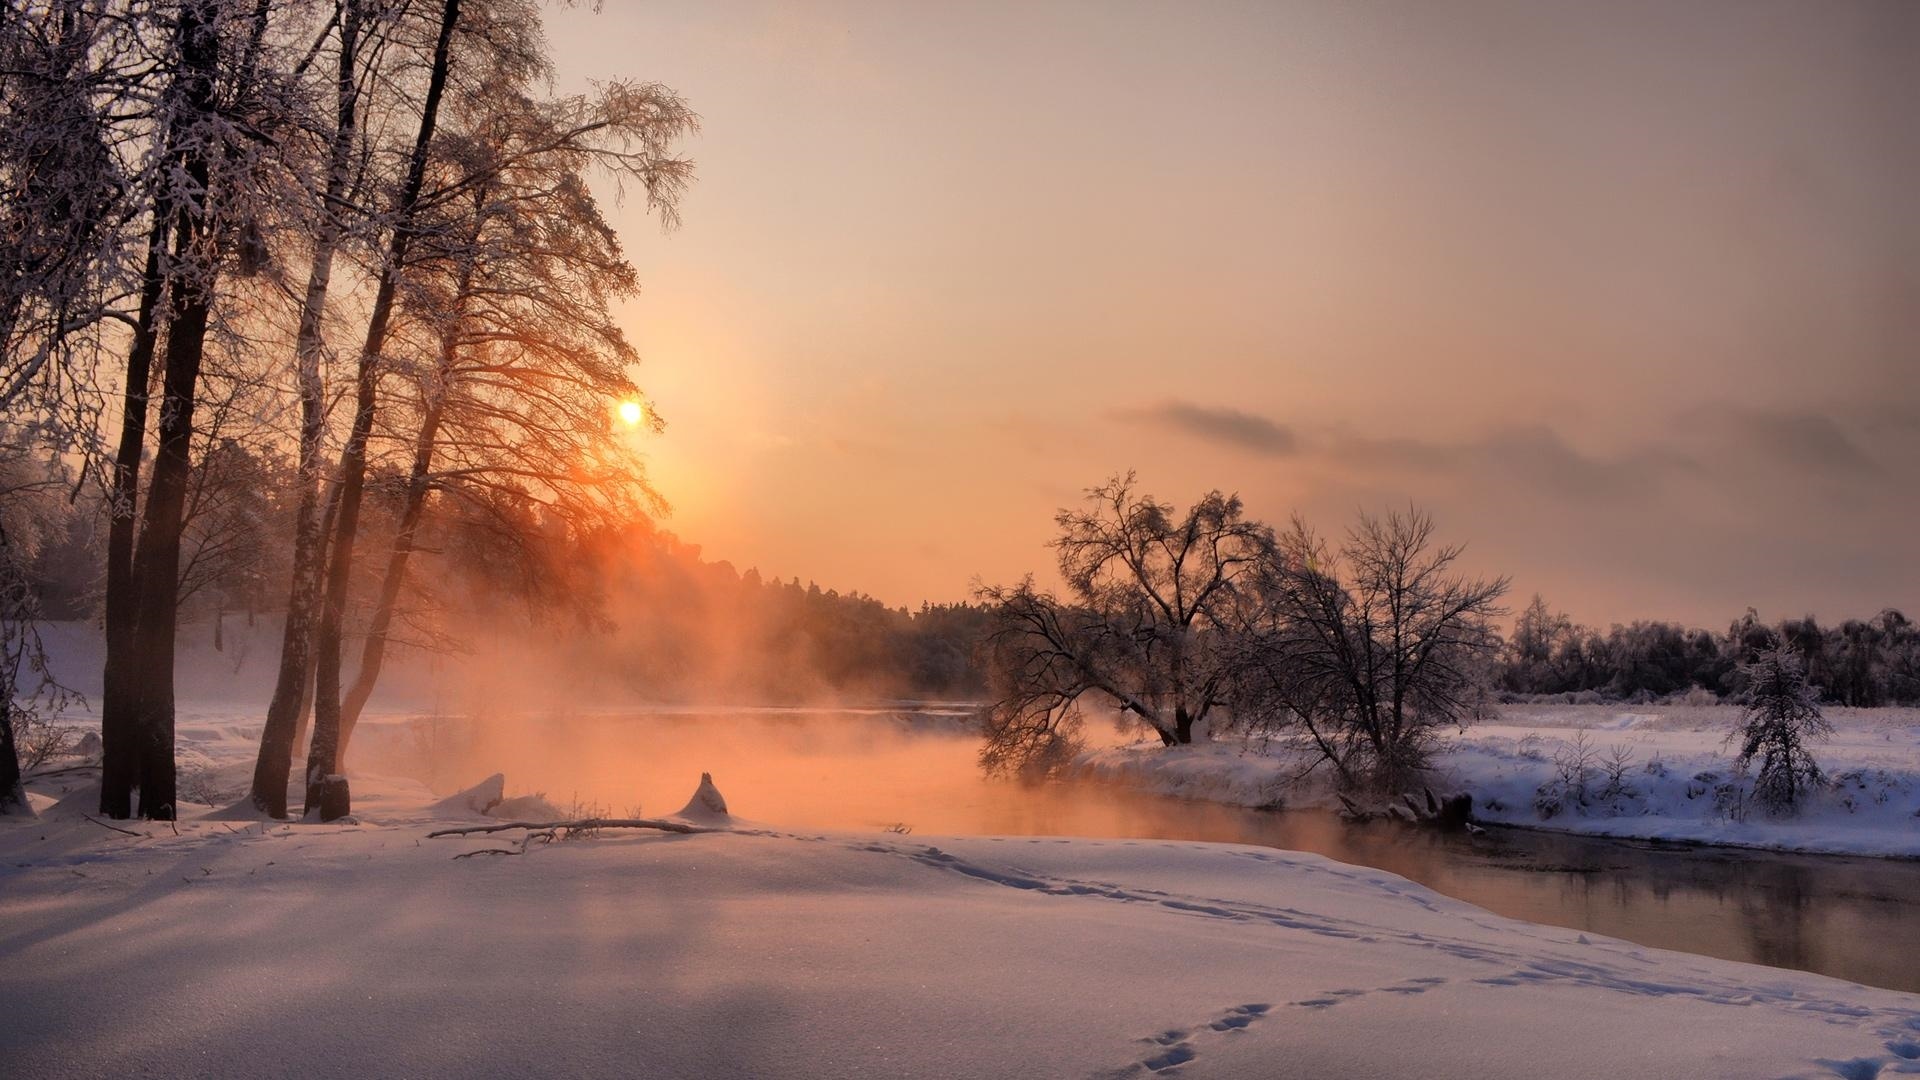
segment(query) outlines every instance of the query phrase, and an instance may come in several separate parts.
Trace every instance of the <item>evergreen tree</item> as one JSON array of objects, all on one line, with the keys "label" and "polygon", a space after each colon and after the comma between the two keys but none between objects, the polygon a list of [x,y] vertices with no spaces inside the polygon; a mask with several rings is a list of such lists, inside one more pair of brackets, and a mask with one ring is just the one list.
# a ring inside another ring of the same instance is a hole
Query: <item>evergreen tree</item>
[{"label": "evergreen tree", "polygon": [[1792,812],[1804,795],[1823,780],[1822,774],[1807,744],[1831,735],[1832,727],[1822,716],[1814,689],[1809,685],[1800,655],[1789,646],[1777,646],[1766,651],[1744,670],[1750,688],[1741,722],[1733,735],[1742,746],[1736,763],[1744,769],[1757,757],[1761,763],[1754,790],[1756,799],[1773,812]]}]

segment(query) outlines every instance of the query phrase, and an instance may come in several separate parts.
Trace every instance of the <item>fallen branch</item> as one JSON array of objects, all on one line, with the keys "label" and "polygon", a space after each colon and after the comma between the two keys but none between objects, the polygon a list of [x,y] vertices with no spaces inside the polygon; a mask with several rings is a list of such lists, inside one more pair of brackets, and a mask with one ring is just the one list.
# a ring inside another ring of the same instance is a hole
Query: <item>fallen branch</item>
[{"label": "fallen branch", "polygon": [[103,827],[127,835],[142,839],[147,838],[146,834],[126,829],[95,819],[88,815],[82,814],[85,819]]},{"label": "fallen branch", "polygon": [[75,772],[90,771],[99,771],[102,766],[98,763],[90,762],[49,769],[30,771],[22,778],[24,783]]},{"label": "fallen branch", "polygon": [[624,828],[647,829],[683,834],[695,834],[732,831],[727,829],[694,825],[661,819],[612,819],[588,818],[547,822],[513,822],[452,828],[433,831],[427,834],[428,838],[484,834],[519,829],[534,831],[607,829]]},{"label": "fallen branch", "polygon": [[524,854],[524,851],[500,848],[480,849],[463,853],[453,856],[455,860],[482,855],[503,855],[508,856]]}]

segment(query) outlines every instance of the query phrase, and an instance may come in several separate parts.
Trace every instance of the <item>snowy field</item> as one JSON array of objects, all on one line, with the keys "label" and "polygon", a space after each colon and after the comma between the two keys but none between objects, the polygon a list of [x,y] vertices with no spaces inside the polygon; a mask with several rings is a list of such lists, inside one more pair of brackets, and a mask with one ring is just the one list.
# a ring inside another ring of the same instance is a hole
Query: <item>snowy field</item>
[{"label": "snowy field", "polygon": [[[37,820],[0,820],[0,1060],[8,1077],[217,1076],[1106,1077],[1865,1077],[1920,1074],[1920,996],[1678,953],[1496,917],[1385,872],[1267,848],[1165,841],[968,838],[803,830],[739,821],[699,836],[620,831],[528,847],[524,854],[454,857],[483,849],[518,849],[517,834],[434,839],[427,832],[474,817],[409,780],[356,775],[357,820],[329,825],[265,823],[205,810],[173,827],[128,822],[132,837],[86,819],[94,794],[83,772],[36,783]],[[213,787],[246,768],[253,739],[240,715],[199,714],[182,731]],[[755,817],[752,786],[726,791],[737,815]]]},{"label": "snowy field", "polygon": [[[1750,803],[1750,778],[1735,771],[1726,736],[1740,715],[1736,706],[1507,706],[1498,719],[1453,736],[1436,761],[1435,792],[1472,792],[1476,817],[1484,821],[1597,835],[1687,841],[1798,851],[1920,857],[1920,709],[1827,710],[1835,736],[1814,749],[1832,784],[1794,818],[1775,818]],[[1295,779],[1306,762],[1278,745],[1224,740],[1168,751],[1156,744],[1089,750],[1076,763],[1081,775],[1122,782],[1152,791],[1237,805],[1339,805],[1321,782]]]}]

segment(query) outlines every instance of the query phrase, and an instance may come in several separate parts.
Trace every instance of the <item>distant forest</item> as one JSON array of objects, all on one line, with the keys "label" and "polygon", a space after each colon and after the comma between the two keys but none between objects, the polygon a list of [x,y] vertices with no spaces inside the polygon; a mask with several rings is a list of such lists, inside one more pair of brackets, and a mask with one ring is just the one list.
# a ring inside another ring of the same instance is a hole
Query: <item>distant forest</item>
[{"label": "distant forest", "polygon": [[[659,700],[797,703],[833,700],[980,699],[988,687],[979,647],[992,621],[987,606],[971,602],[893,608],[870,596],[738,569],[644,520],[580,535],[532,521],[505,522],[436,501],[422,526],[421,568],[401,601],[397,646],[456,651],[471,646],[476,627],[530,637],[574,674],[609,690]],[[1492,680],[1505,700],[1634,701],[1735,698],[1745,690],[1741,668],[1773,640],[1783,641],[1804,656],[1810,679],[1827,703],[1851,706],[1920,705],[1920,626],[1897,610],[1822,625],[1812,615],[1766,623],[1750,609],[1721,632],[1652,620],[1600,628],[1579,625],[1538,597],[1516,617]],[[230,443],[196,468],[182,563],[182,615],[204,626],[222,616],[275,614],[284,600],[293,506],[276,495],[289,462]],[[97,620],[104,510],[83,496],[65,511],[64,542],[45,545],[34,568],[44,613],[54,619]],[[370,480],[368,539],[381,544],[396,526],[405,477],[377,472]]]},{"label": "distant forest", "polygon": [[1509,696],[1568,695],[1580,699],[1649,702],[1701,691],[1721,697],[1737,697],[1746,690],[1742,668],[1772,643],[1784,643],[1803,656],[1808,677],[1826,703],[1859,707],[1920,704],[1920,626],[1891,607],[1868,619],[1850,619],[1822,626],[1812,615],[1768,624],[1751,608],[1721,633],[1659,621],[1638,621],[1603,631],[1574,623],[1537,597],[1515,620],[1497,682]]}]

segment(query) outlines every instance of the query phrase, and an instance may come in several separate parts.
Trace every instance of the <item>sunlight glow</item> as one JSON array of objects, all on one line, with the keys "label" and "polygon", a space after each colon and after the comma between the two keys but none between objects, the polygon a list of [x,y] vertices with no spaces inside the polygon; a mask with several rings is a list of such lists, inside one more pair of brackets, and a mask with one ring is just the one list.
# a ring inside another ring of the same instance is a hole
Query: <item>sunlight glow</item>
[{"label": "sunlight glow", "polygon": [[636,401],[623,401],[618,404],[617,410],[620,418],[628,427],[636,427],[641,423],[644,413],[641,404]]}]

